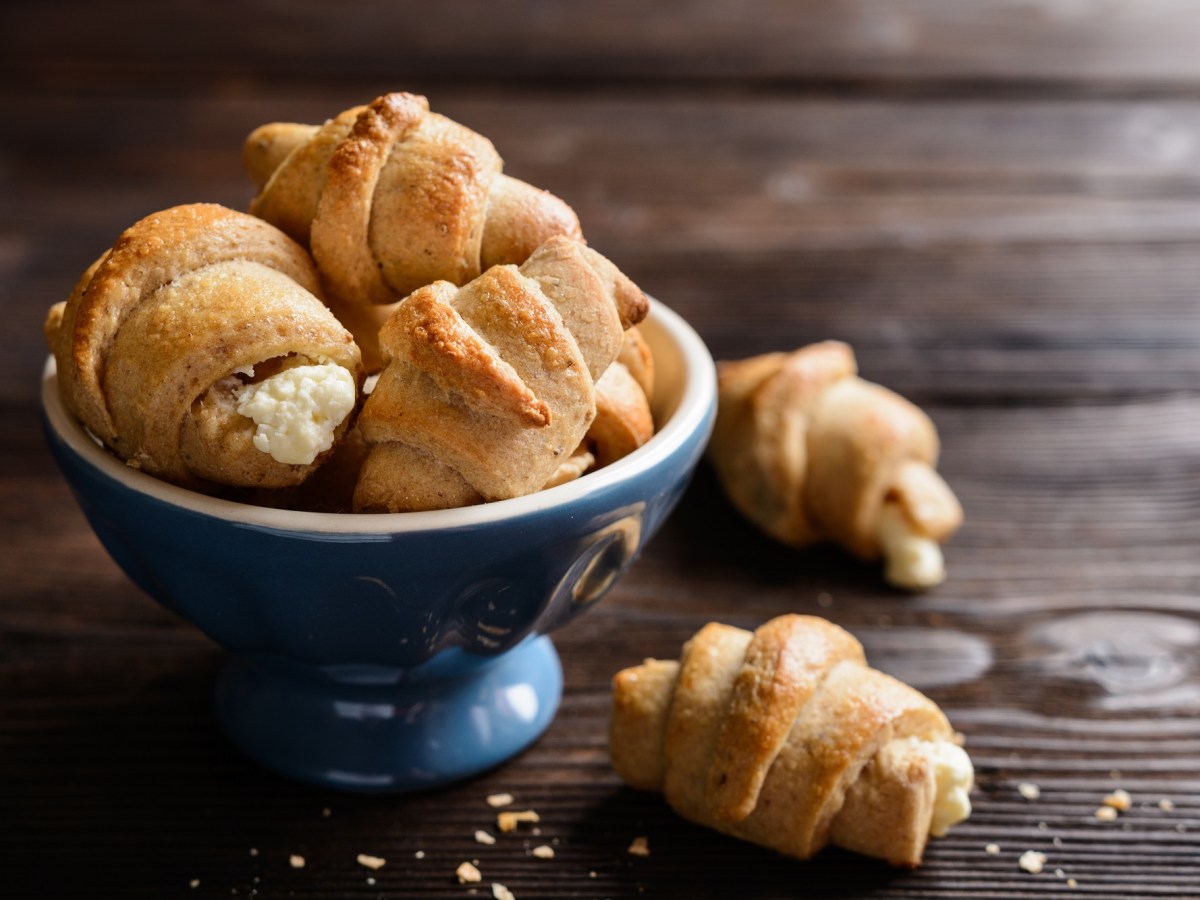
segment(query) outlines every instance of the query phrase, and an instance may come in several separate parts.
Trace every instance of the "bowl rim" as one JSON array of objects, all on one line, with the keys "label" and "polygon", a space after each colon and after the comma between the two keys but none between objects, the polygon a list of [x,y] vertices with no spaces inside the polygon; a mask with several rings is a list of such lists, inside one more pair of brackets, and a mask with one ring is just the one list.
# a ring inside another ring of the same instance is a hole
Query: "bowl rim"
[{"label": "bowl rim", "polygon": [[680,354],[686,378],[676,408],[664,426],[644,445],[620,460],[568,483],[520,497],[454,509],[395,513],[325,513],[258,506],[197,493],[134,469],[106,450],[63,405],[57,386],[56,359],[51,353],[42,372],[41,405],[50,429],[85,465],[132,491],[169,505],[238,525],[279,531],[345,535],[383,535],[475,527],[567,506],[653,468],[675,453],[716,411],[716,372],[714,360],[700,336],[683,318],[660,301],[650,298],[652,320],[672,339]]}]

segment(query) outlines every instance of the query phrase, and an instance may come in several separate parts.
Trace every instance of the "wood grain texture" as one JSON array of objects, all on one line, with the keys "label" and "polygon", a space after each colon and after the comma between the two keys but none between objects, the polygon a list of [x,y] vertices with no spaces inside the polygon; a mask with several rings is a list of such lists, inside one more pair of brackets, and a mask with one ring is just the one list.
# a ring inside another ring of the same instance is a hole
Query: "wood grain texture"
[{"label": "wood grain texture", "polygon": [[[240,6],[192,4],[7,4],[0,14],[0,193],[0,670],[0,858],[5,897],[484,897],[494,879],[521,897],[1200,897],[1200,120],[1197,15],[1183,2],[921,2],[605,4],[604,10],[570,4],[370,3]],[[835,337],[855,345],[864,374],[921,401],[942,431],[942,471],[963,501],[967,522],[946,550],[950,581],[919,598],[888,591],[876,571],[829,547],[796,552],[771,544],[736,516],[703,466],[676,513],[630,572],[599,605],[555,635],[567,678],[563,707],[546,737],[511,764],[458,787],[404,798],[346,797],[282,781],[252,766],[224,740],[209,710],[220,650],[131,586],[94,539],[44,448],[36,405],[43,315],[99,251],[140,215],[177,203],[206,199],[244,209],[250,194],[237,158],[241,137],[264,120],[319,121],[388,87],[426,90],[435,108],[489,135],[512,174],[553,190],[575,205],[591,242],[698,328],[717,357],[735,357]],[[837,851],[802,865],[681,822],[659,798],[621,788],[604,753],[610,677],[647,656],[676,657],[681,643],[710,619],[750,628],[783,611],[825,615],[859,635],[874,663],[930,694],[964,734],[978,771],[974,817],[931,846],[922,869],[898,873]],[[543,816],[538,826],[484,847],[472,835],[495,824],[484,797],[503,790]],[[1115,787],[1131,792],[1133,808],[1107,823],[1093,813]],[[462,860],[477,859],[486,879],[474,895],[452,876]],[[1029,848],[1048,855],[1042,875],[1022,872],[1016,859]],[[358,852],[388,859],[377,873],[355,863]],[[637,835],[649,837],[649,858],[625,852]],[[528,855],[539,842],[555,847],[552,861]]]},{"label": "wood grain texture", "polygon": [[692,0],[655,4],[618,0],[598,6],[515,0],[482,4],[457,0],[435,4],[367,0],[331,8],[315,0],[278,5],[264,3],[229,5],[176,1],[152,4],[131,0],[102,5],[70,0],[51,5],[22,0],[5,5],[0,58],[10,73],[54,79],[92,77],[120,80],[199,80],[255,77],[265,73],[315,81],[348,76],[552,79],[591,82],[618,79],[670,79],[705,82],[735,79],[756,82],[841,79],[890,81],[1055,82],[1086,86],[1110,84],[1195,87],[1200,80],[1199,21],[1188,0],[995,0],[986,4],[958,4],[944,0],[842,0],[832,3],[821,0]]}]

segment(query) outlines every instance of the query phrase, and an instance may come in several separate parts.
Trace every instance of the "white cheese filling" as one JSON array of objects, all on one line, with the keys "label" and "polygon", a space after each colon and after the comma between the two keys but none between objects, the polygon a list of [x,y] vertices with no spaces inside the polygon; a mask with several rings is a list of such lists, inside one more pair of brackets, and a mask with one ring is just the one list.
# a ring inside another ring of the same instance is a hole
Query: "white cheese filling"
[{"label": "white cheese filling", "polygon": [[972,810],[969,795],[974,779],[973,766],[967,753],[958,745],[946,740],[930,741],[915,737],[909,739],[925,752],[933,766],[937,790],[929,833],[937,838],[944,835],[950,827],[968,818]]},{"label": "white cheese filling", "polygon": [[351,372],[331,361],[317,364],[300,365],[285,369],[259,382],[246,385],[238,396],[237,413],[253,420],[257,426],[253,440],[254,446],[280,463],[306,465],[332,446],[335,430],[355,406],[355,379]]},{"label": "white cheese filling", "polygon": [[943,582],[946,577],[943,554],[939,545],[936,541],[915,533],[903,511],[896,502],[885,502],[880,513],[878,534],[885,561],[885,579],[891,584],[910,590],[921,590],[934,587]]}]

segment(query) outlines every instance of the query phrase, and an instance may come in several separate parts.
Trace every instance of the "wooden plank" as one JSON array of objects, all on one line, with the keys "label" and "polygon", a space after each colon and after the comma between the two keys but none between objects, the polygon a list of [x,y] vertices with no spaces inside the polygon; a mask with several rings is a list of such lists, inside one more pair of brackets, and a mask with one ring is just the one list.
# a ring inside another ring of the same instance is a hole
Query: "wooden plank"
[{"label": "wooden plank", "polygon": [[0,24],[0,59],[10,80],[79,84],[104,79],[159,86],[175,81],[269,81],[280,76],[317,83],[340,77],[463,79],[494,83],[499,79],[594,82],[646,79],[775,83],[811,80],[938,81],[1017,83],[1056,82],[1086,86],[1151,84],[1195,88],[1200,82],[1200,22],[1188,0],[1000,0],[986,4],[963,4],[948,0],[845,0],[841,2],[754,0],[734,4],[704,0],[658,4],[616,0],[602,6],[517,2],[435,4],[373,0],[333,7],[313,0],[288,4],[286,10],[264,3],[240,4],[233,22],[228,6],[206,4],[117,2],[101,6],[76,0],[48,5],[25,0],[6,4]]}]

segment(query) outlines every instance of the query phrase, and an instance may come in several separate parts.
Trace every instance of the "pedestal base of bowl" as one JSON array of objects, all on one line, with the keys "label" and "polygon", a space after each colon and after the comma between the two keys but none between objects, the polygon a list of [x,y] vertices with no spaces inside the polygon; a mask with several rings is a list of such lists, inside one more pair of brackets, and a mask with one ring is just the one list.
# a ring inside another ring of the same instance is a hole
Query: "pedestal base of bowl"
[{"label": "pedestal base of bowl", "polygon": [[318,785],[357,792],[405,792],[430,788],[469,777],[505,762],[533,743],[549,726],[561,700],[562,676],[559,659],[548,636],[530,639],[499,656],[485,657],[447,649],[417,669],[401,670],[372,667],[317,667],[300,665],[273,657],[237,656],[228,661],[217,683],[216,702],[218,717],[235,744],[262,765],[281,774]]}]

